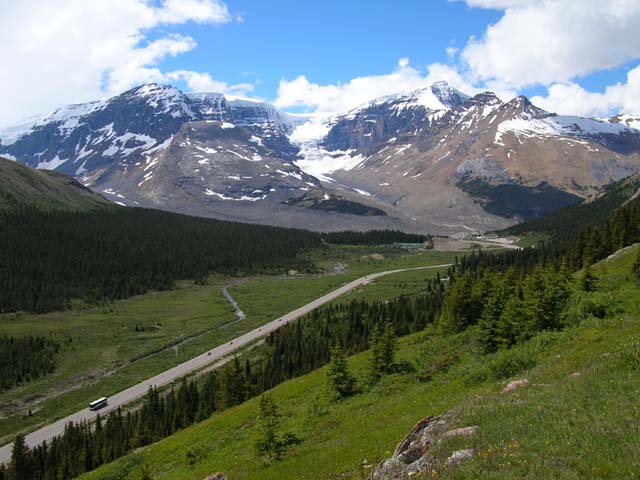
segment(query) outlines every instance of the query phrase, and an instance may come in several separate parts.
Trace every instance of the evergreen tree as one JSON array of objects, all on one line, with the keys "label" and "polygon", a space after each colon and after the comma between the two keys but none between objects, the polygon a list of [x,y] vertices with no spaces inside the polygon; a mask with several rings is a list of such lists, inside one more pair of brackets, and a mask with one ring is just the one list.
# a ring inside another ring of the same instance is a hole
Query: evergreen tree
[{"label": "evergreen tree", "polygon": [[580,277],[579,285],[580,289],[586,292],[592,292],[597,290],[597,284],[598,280],[591,270],[590,265],[586,264]]},{"label": "evergreen tree", "polygon": [[258,437],[256,443],[257,452],[261,455],[266,464],[273,460],[279,460],[282,453],[282,443],[279,435],[280,421],[280,415],[278,410],[278,406],[270,394],[263,394],[260,399],[258,421]]},{"label": "evergreen tree", "polygon": [[382,373],[391,373],[395,366],[395,356],[397,347],[396,334],[393,325],[389,322],[387,322],[384,327],[380,344],[382,364]]},{"label": "evergreen tree", "polygon": [[29,450],[26,444],[24,436],[18,435],[15,440],[12,451],[11,464],[8,478],[11,480],[32,480],[32,475],[31,466],[29,456]]},{"label": "evergreen tree", "polygon": [[347,361],[343,351],[339,346],[336,346],[331,349],[331,358],[327,375],[328,384],[333,394],[335,399],[340,399],[345,398],[355,393],[355,381],[349,369]]},{"label": "evergreen tree", "polygon": [[385,374],[391,373],[395,367],[396,339],[395,331],[391,323],[387,322],[382,330],[377,325],[371,336],[370,345],[369,368],[369,377],[373,382]]}]

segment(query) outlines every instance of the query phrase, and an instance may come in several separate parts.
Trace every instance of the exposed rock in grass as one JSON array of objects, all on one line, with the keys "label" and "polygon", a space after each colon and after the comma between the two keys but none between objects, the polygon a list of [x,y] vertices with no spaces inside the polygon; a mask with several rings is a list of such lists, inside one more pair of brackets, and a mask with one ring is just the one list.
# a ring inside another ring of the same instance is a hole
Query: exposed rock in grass
[{"label": "exposed rock in grass", "polygon": [[448,466],[454,466],[460,463],[461,461],[472,458],[475,453],[475,449],[465,449],[459,450],[454,452],[450,457],[448,457],[445,463]]},{"label": "exposed rock in grass", "polygon": [[226,476],[222,473],[221,472],[217,472],[205,478],[204,480],[228,480]]},{"label": "exposed rock in grass", "polygon": [[[415,474],[431,472],[442,466],[442,462],[436,458],[434,447],[444,438],[461,436],[467,437],[475,434],[478,427],[473,426],[451,429],[451,413],[438,416],[427,416],[415,425],[408,435],[398,444],[394,452],[393,456],[381,462],[372,474],[370,478],[374,480],[386,480],[412,478]],[[454,466],[459,462],[472,456],[476,452],[470,449],[455,451],[445,462],[445,466]]]},{"label": "exposed rock in grass", "polygon": [[521,387],[526,386],[530,383],[527,379],[519,379],[521,380],[516,380],[509,382],[507,386],[503,389],[503,393],[509,392]]},{"label": "exposed rock in grass", "polygon": [[450,430],[444,433],[443,437],[470,436],[475,434],[478,427],[476,426],[469,426],[460,428]]},{"label": "exposed rock in grass", "polygon": [[372,475],[373,480],[399,479],[415,473],[433,470],[436,464],[434,460],[426,456],[430,447],[436,443],[446,429],[446,423],[442,416],[427,416],[415,425],[409,434],[398,444],[392,457],[381,462]]}]

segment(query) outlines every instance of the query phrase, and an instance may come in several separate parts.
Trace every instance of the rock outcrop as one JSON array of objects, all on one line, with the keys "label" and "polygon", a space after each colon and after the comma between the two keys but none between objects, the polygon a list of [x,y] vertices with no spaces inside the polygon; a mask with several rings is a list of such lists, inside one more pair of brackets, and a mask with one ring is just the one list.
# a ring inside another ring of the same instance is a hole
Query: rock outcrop
[{"label": "rock outcrop", "polygon": [[[451,419],[448,414],[437,416],[427,416],[415,425],[410,432],[397,446],[392,457],[381,462],[370,476],[371,480],[385,480],[410,478],[419,473],[432,472],[444,464],[435,457],[435,448],[442,439],[460,436],[470,436],[475,434],[478,426],[470,426],[453,429],[448,429]],[[451,467],[473,456],[475,451],[471,449],[457,450],[445,461],[444,466]]]}]

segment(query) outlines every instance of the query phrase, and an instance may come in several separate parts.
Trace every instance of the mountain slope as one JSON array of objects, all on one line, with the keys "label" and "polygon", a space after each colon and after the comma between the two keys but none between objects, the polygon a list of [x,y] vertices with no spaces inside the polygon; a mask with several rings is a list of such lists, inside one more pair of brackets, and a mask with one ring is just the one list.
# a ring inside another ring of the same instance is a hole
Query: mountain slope
[{"label": "mountain slope", "polygon": [[[326,398],[327,367],[279,385],[270,391],[283,413],[281,432],[293,432],[301,441],[288,448],[280,461],[265,465],[253,446],[258,429],[259,397],[219,413],[164,440],[81,477],[86,479],[137,478],[146,470],[152,478],[199,479],[221,470],[230,478],[271,479],[365,477],[387,458],[418,422],[428,416],[442,415],[443,432],[473,426],[476,433],[439,435],[425,451],[412,451],[414,461],[425,455],[441,478],[632,478],[638,467],[636,428],[638,408],[631,408],[638,371],[633,359],[639,333],[637,297],[640,288],[624,277],[639,250],[635,247],[607,263],[606,271],[595,267],[605,291],[582,295],[583,305],[613,297],[620,309],[562,331],[546,332],[505,352],[488,356],[468,353],[470,337],[466,334],[444,336],[431,330],[400,339],[398,359],[413,363],[421,374],[402,372],[383,378],[379,383],[343,401],[331,402]],[[447,469],[445,462],[455,451],[474,448],[474,457]],[[354,374],[366,375],[368,353],[353,356],[348,361]],[[520,388],[502,392],[510,380],[527,378]],[[422,478],[414,474],[398,478]]]},{"label": "mountain slope", "polygon": [[[475,228],[537,217],[556,209],[579,201],[603,186],[638,171],[640,164],[640,133],[623,122],[610,122],[551,114],[534,106],[523,96],[504,103],[489,92],[470,97],[461,95],[443,83],[399,97],[384,98],[333,118],[317,127],[317,138],[299,142],[308,155],[303,166],[326,179],[364,190],[410,216],[425,216],[443,223],[448,221]],[[443,97],[438,103],[421,101],[427,94],[433,98]],[[329,156],[335,163],[324,161]]]},{"label": "mountain slope", "polygon": [[616,209],[631,202],[640,202],[640,174],[636,174],[609,185],[598,194],[578,204],[555,211],[546,216],[508,228],[501,233],[508,235],[523,235],[536,232],[546,233],[555,238],[573,239],[584,228],[590,226],[598,226],[604,224],[611,216]]},{"label": "mountain slope", "polygon": [[447,233],[498,229],[547,214],[556,209],[579,202],[609,183],[640,171],[640,133],[636,117],[626,115],[604,120],[555,115],[533,106],[524,96],[503,102],[489,91],[470,97],[441,81],[428,87],[377,99],[350,111],[327,118],[286,114],[267,103],[212,93],[183,93],[175,87],[147,84],[106,100],[61,108],[50,114],[0,130],[0,153],[37,168],[50,168],[73,175],[83,184],[119,202],[203,216],[322,230],[386,228]]},{"label": "mountain slope", "polygon": [[34,208],[40,210],[86,210],[105,207],[113,204],[66,175],[57,172],[44,170],[35,170],[10,160],[0,157],[0,212],[8,212],[28,208]]}]

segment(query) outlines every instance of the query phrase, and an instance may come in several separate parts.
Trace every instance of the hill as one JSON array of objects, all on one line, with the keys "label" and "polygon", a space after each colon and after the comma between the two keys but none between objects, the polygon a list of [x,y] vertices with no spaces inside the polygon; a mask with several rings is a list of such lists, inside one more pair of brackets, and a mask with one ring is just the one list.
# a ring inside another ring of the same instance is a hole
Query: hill
[{"label": "hill", "polygon": [[603,225],[611,216],[615,210],[627,204],[640,204],[640,175],[636,174],[608,185],[598,194],[578,204],[557,210],[543,217],[519,224],[502,231],[503,235],[523,235],[535,233],[544,233],[556,239],[562,239],[569,240],[577,235],[583,228]]},{"label": "hill", "polygon": [[[366,478],[420,420],[431,415],[443,423],[426,450],[411,458],[427,458],[429,467],[421,476],[399,476],[395,478],[632,478],[638,468],[638,439],[634,432],[640,413],[632,407],[638,375],[637,353],[640,330],[638,303],[631,300],[640,294],[640,288],[628,272],[639,251],[637,246],[593,267],[600,281],[601,291],[575,294],[580,306],[571,310],[572,322],[560,331],[541,333],[511,349],[487,355],[469,349],[474,337],[471,331],[445,335],[433,328],[401,339],[397,358],[414,366],[414,370],[392,374],[344,401],[331,402],[326,395],[326,367],[275,387],[270,393],[282,411],[281,431],[293,433],[300,442],[287,448],[281,460],[267,464],[255,453],[254,441],[258,432],[259,398],[254,399],[220,413],[146,449],[140,450],[82,477],[89,479],[138,479],[145,471],[149,478],[200,479],[221,470],[231,479]],[[367,376],[368,352],[350,357],[349,366],[359,379]],[[613,300],[599,316],[579,312],[585,305],[602,303],[606,298]],[[461,450],[473,451],[471,459],[454,464],[446,460]],[[516,386],[506,388],[511,380],[522,380]],[[455,429],[473,426],[464,433]],[[374,478],[392,478],[380,474]]]},{"label": "hill", "polygon": [[62,173],[46,170],[37,170],[7,159],[0,157],[0,212],[8,212],[26,209],[35,209],[44,211],[61,210],[88,210],[106,207],[113,204],[84,186],[74,179]]}]

